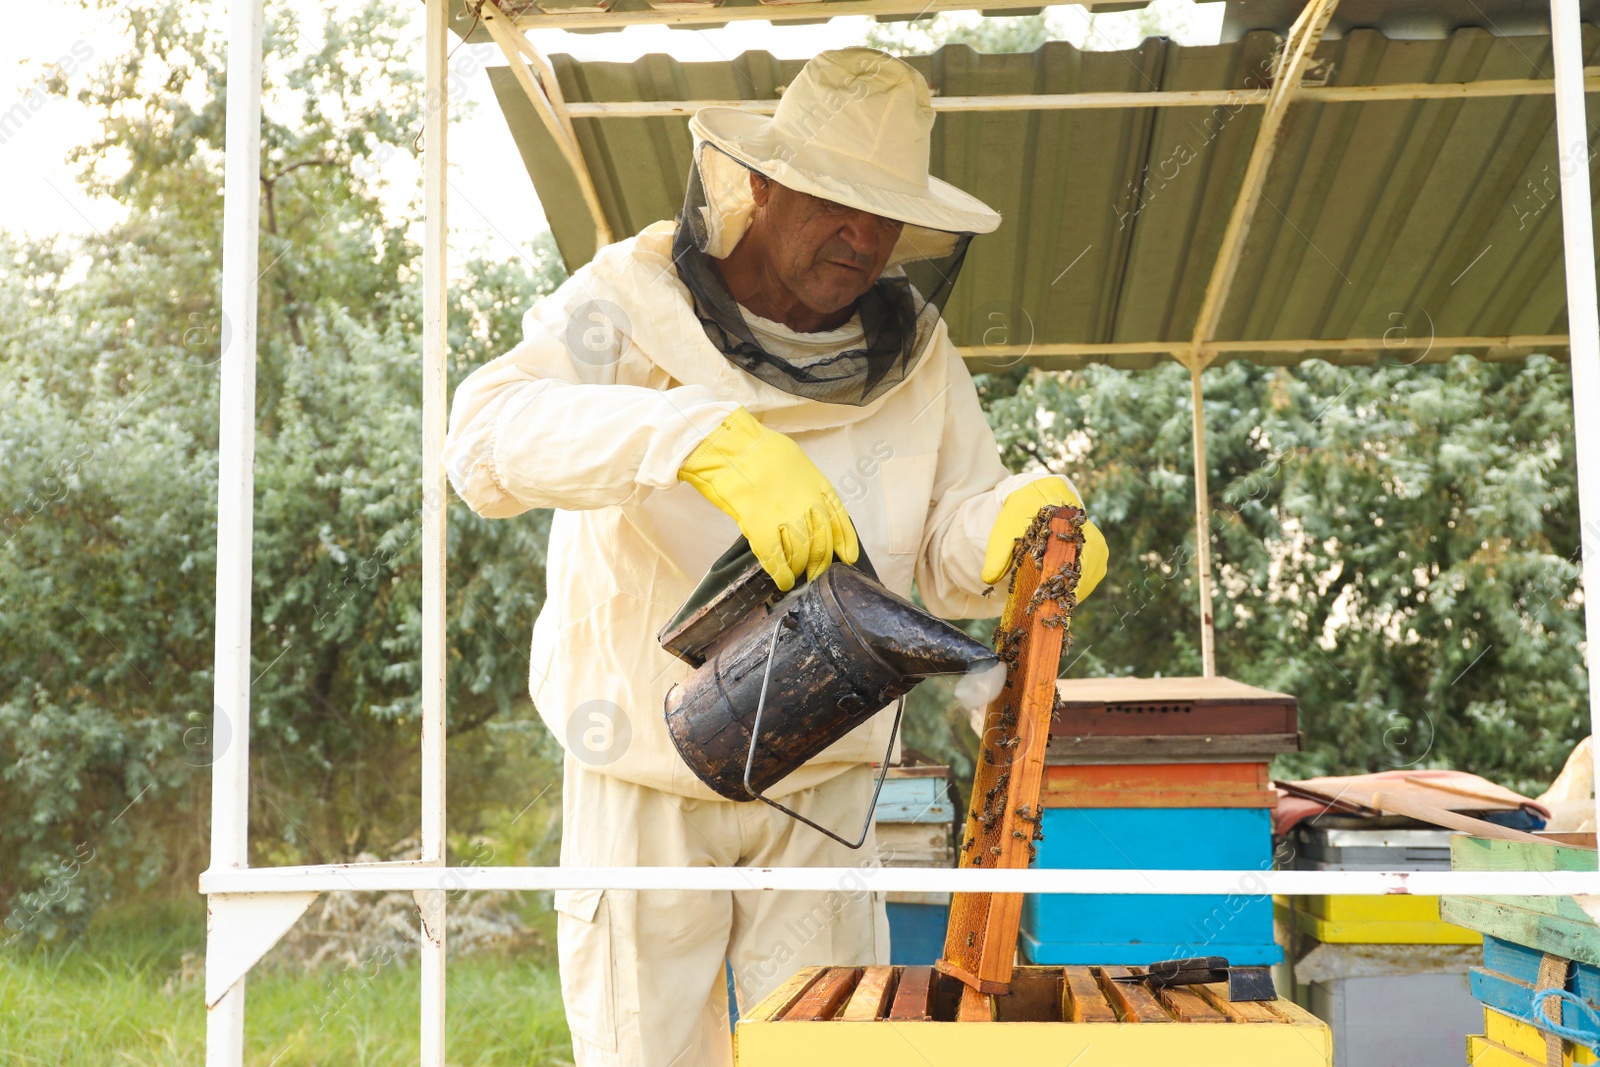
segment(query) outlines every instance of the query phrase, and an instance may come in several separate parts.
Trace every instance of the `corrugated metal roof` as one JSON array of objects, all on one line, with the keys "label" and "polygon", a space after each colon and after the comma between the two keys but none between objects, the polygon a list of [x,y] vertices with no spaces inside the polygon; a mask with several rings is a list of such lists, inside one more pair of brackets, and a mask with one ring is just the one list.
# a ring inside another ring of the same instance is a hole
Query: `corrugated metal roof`
[{"label": "corrugated metal roof", "polygon": [[[1219,341],[1380,338],[1389,330],[1443,337],[1564,334],[1565,302],[1552,96],[1293,104],[1217,332]],[[1188,341],[1255,136],[1261,109],[1164,108],[940,113],[933,142],[933,172],[993,204],[1006,218],[999,231],[976,239],[946,314],[956,343],[1119,344]],[[982,54],[960,45],[910,60],[943,96],[1245,88],[1247,75],[1268,69],[1278,36],[1257,30],[1228,45],[1183,48],[1158,38],[1126,52],[1091,52],[1058,41],[1030,54]],[[1506,37],[1469,27],[1434,40],[1392,40],[1376,30],[1351,29],[1316,52],[1332,86],[1548,78],[1552,68],[1548,36]],[[690,151],[686,118],[606,118],[574,120],[613,232],[629,235],[679,209]],[[553,59],[568,102],[774,98],[804,64],[750,52],[728,63],[688,64],[657,55],[624,65]],[[574,180],[509,72],[499,67],[490,77],[569,267],[593,255],[593,232]],[[1051,359],[1056,367],[1090,361],[1142,368],[1166,358],[1151,352]],[[1586,25],[1583,48],[1591,64],[1600,45],[1600,29]],[[1261,362],[1295,362],[1300,352],[1251,353]],[[1323,355],[1336,361],[1371,362],[1373,352]]]}]

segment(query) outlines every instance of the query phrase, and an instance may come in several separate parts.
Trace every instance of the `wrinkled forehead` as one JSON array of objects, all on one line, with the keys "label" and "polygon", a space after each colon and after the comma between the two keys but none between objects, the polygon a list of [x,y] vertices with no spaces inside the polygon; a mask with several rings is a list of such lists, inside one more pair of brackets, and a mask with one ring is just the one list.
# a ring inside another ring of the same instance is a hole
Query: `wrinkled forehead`
[{"label": "wrinkled forehead", "polygon": [[799,190],[751,170],[754,180],[767,183],[774,193],[807,211],[833,216],[844,216],[854,214],[868,215],[881,225],[897,232],[905,225],[904,221],[876,214],[807,192]]}]

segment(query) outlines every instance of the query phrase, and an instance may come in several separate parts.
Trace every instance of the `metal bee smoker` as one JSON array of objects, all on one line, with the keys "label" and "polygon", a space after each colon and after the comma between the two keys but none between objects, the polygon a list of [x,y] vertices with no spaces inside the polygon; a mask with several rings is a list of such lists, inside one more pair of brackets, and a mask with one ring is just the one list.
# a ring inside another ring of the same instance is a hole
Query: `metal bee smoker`
[{"label": "metal bee smoker", "polygon": [[663,705],[667,728],[682,758],[696,776],[718,795],[734,801],[760,800],[851,848],[861,848],[871,825],[872,804],[854,842],[765,796],[765,791],[890,704],[897,702],[891,737],[872,795],[875,805],[899,729],[906,694],[928,677],[963,673],[997,663],[995,651],[880,585],[864,552],[854,567],[835,560],[821,576],[782,595],[742,540],[720,558],[680,610],[658,635],[663,648],[698,669],[668,692]]}]

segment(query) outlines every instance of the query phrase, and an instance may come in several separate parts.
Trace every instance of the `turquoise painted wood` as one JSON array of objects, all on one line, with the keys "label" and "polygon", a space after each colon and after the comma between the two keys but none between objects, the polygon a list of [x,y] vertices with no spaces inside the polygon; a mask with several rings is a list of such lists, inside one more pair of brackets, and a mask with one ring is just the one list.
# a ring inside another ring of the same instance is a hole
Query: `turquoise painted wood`
[{"label": "turquoise painted wood", "polygon": [[885,780],[874,809],[876,821],[882,823],[951,823],[954,817],[954,809],[948,793],[947,779],[930,777],[890,778]]},{"label": "turquoise painted wood", "polygon": [[898,902],[890,901],[886,906],[890,935],[890,965],[930,966],[942,956],[948,923],[949,905]]},{"label": "turquoise painted wood", "polygon": [[[1483,946],[1484,969],[1532,985],[1536,983],[1543,954],[1540,950],[1501,939],[1487,934]],[[1582,962],[1574,963],[1573,972],[1566,987],[1587,1000],[1600,1005],[1600,968]]]},{"label": "turquoise painted wood", "polygon": [[[1021,926],[1025,950],[1034,962],[1050,964],[1147,963],[1157,959],[1216,954],[1242,964],[1271,964],[1283,959],[1281,949],[1274,943],[1272,898],[1246,875],[1235,893],[1224,895],[1031,895],[1025,898]],[[1234,869],[1254,871],[1272,868],[1271,814],[1267,809],[1213,808],[1165,809],[1058,809],[1043,812],[1043,834],[1034,866],[1055,869]]]},{"label": "turquoise painted wood", "polygon": [[1199,954],[1225,956],[1232,964],[1269,966],[1283,961],[1282,948],[1270,941],[1253,941],[1244,943],[1216,942],[1167,944],[1132,941],[1108,942],[1042,942],[1024,932],[1018,935],[1023,962],[1044,965],[1092,965],[1103,964],[1145,966],[1160,959],[1182,958]]},{"label": "turquoise painted wood", "polygon": [[[1483,968],[1473,967],[1469,973],[1469,983],[1472,995],[1486,1006],[1529,1023],[1534,1023],[1532,1005],[1535,985]],[[1600,1012],[1600,1004],[1586,997],[1595,1009]]]}]

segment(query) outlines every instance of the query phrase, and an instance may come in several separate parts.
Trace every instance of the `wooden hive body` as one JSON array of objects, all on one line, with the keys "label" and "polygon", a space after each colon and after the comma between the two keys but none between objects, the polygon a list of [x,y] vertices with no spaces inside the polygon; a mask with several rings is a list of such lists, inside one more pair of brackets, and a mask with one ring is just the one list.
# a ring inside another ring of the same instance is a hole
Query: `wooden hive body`
[{"label": "wooden hive body", "polygon": [[982,997],[984,1015],[961,1019],[962,987],[958,980],[925,967],[815,968],[805,969],[739,1020],[735,1035],[736,1067],[808,1067],[871,1064],[875,1067],[970,1067],[983,1063],[1071,1064],[1075,1067],[1127,1067],[1131,1064],[1181,1063],[1186,1067],[1331,1067],[1332,1045],[1327,1026],[1291,1002],[1229,1003],[1221,985],[1151,992],[1142,985],[1114,982],[1114,975],[1136,973],[1136,969],[1111,967],[1016,967],[1008,994]]}]

